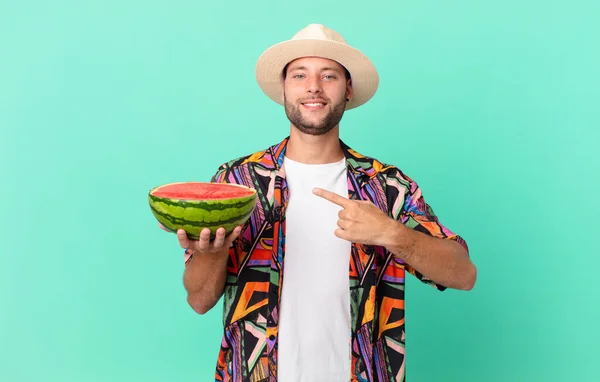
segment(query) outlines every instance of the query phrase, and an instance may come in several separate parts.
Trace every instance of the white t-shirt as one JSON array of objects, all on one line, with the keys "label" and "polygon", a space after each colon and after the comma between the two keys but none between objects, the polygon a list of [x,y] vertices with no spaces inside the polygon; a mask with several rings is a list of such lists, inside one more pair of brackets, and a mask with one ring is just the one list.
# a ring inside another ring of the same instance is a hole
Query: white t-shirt
[{"label": "white t-shirt", "polygon": [[314,165],[304,164],[284,158],[284,166],[289,192],[289,200],[286,212],[286,245],[279,317],[278,382],[313,382],[317,381],[346,382],[350,381],[351,333],[348,271],[351,243],[335,236],[334,232],[337,227],[338,214],[341,207],[311,193],[314,187],[319,187],[336,193],[347,198],[348,192],[345,159],[335,163]]}]

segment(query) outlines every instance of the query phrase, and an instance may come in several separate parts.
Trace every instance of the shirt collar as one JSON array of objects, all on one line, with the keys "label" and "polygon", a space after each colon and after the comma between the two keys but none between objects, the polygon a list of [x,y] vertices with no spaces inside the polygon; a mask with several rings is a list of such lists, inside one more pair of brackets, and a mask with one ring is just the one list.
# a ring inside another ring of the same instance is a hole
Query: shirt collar
[{"label": "shirt collar", "polygon": [[[348,170],[358,177],[364,176],[371,179],[377,172],[373,165],[374,163],[373,159],[368,158],[357,152],[347,145],[340,139],[340,144],[346,160]],[[258,163],[267,170],[277,172],[282,169],[285,156],[286,147],[289,140],[289,136],[278,143],[270,147],[260,154],[259,158],[256,158]]]}]

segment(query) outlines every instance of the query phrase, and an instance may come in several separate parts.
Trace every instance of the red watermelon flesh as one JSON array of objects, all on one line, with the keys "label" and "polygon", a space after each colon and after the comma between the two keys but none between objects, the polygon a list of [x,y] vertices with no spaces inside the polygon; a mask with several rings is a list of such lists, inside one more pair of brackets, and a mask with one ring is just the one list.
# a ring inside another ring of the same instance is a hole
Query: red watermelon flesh
[{"label": "red watermelon flesh", "polygon": [[175,183],[157,187],[151,194],[157,197],[162,198],[193,200],[205,200],[226,199],[250,196],[255,195],[255,190],[235,184],[221,183],[186,182],[185,182],[186,183]]}]

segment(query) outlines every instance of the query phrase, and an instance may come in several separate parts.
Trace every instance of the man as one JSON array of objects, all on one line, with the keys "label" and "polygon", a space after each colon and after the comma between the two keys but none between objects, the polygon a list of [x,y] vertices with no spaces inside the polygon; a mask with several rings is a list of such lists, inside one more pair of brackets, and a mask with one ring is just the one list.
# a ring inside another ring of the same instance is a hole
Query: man
[{"label": "man", "polygon": [[224,296],[224,331],[215,377],[217,381],[335,382],[340,381],[405,381],[404,289],[406,272],[441,290],[448,288],[470,290],[476,281],[476,268],[470,261],[465,240],[442,225],[425,200],[418,185],[398,168],[359,154],[339,139],[339,123],[345,111],[362,105],[374,95],[378,85],[378,74],[368,58],[347,44],[338,33],[323,26],[313,24],[298,32],[292,39],[271,47],[259,58],[256,69],[258,83],[269,97],[284,106],[291,124],[289,137],[263,151],[227,162],[219,168],[211,181],[243,184],[258,190],[259,202],[249,221],[225,238],[222,228],[211,243],[208,229],[204,230],[199,241],[190,241],[182,230],[177,233],[180,244],[185,250],[184,284],[188,294],[188,302],[197,313],[205,314]]}]

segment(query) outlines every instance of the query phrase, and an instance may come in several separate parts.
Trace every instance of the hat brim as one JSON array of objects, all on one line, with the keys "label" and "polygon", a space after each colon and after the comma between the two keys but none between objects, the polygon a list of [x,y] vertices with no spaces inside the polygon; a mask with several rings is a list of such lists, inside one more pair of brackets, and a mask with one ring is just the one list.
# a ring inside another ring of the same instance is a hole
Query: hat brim
[{"label": "hat brim", "polygon": [[362,105],[371,99],[377,90],[379,83],[378,74],[372,62],[360,51],[346,44],[316,39],[300,39],[298,40],[290,40],[276,44],[265,51],[259,58],[256,65],[256,79],[263,92],[274,101],[283,105],[281,81],[283,68],[290,62],[301,57],[322,57],[336,61],[346,68],[351,75],[352,79],[353,97],[346,107],[346,111]]}]

